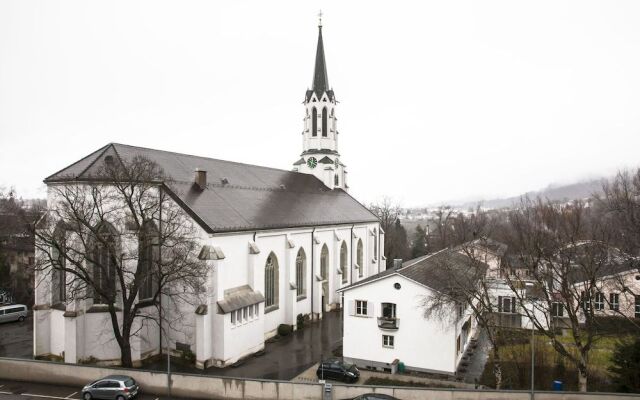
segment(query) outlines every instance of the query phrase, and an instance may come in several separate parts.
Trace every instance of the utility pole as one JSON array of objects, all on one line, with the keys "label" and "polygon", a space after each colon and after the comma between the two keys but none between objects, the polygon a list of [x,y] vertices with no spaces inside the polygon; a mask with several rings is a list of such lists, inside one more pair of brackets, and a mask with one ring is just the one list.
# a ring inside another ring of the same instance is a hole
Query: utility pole
[{"label": "utility pole", "polygon": [[531,333],[532,331],[531,338],[531,391],[531,400],[534,400],[534,376],[535,354],[534,350],[535,344],[535,326],[532,320],[531,321]]}]

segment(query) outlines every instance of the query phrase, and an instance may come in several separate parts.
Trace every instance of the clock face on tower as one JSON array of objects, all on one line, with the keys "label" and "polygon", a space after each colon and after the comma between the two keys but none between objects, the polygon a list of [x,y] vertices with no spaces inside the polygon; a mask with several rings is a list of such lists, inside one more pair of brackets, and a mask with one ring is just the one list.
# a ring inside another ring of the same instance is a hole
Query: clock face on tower
[{"label": "clock face on tower", "polygon": [[316,167],[317,165],[317,159],[315,157],[311,157],[307,159],[307,163],[308,167],[312,169]]}]

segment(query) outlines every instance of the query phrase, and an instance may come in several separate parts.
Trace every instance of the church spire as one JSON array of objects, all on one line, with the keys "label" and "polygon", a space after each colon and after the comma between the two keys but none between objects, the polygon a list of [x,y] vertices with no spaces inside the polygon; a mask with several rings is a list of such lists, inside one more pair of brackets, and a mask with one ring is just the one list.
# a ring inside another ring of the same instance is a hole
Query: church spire
[{"label": "church spire", "polygon": [[319,17],[318,30],[319,28],[317,47],[312,89],[311,91],[315,93],[319,100],[325,92],[326,92],[331,99],[333,95],[329,89],[328,79],[322,35],[322,12],[320,12]]}]

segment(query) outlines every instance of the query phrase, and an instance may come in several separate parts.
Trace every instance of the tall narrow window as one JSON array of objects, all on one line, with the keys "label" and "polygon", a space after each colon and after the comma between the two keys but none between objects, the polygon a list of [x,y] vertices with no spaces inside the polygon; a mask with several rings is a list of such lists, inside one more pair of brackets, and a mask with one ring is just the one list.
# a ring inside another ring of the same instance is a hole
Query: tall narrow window
[{"label": "tall narrow window", "polygon": [[348,279],[347,255],[347,248],[346,243],[347,242],[343,241],[341,246],[340,253],[340,266],[342,273],[342,283],[347,283]]},{"label": "tall narrow window", "polygon": [[329,256],[329,252],[327,247],[325,243],[322,248],[321,252],[320,269],[322,279],[324,280],[328,279],[328,272]]},{"label": "tall narrow window", "polygon": [[139,300],[149,299],[153,298],[157,289],[158,278],[157,269],[157,263],[159,259],[159,234],[153,222],[148,221],[144,226],[140,234],[139,241],[138,259],[139,277]]},{"label": "tall narrow window", "polygon": [[324,107],[322,113],[322,135],[323,137],[327,137],[328,116],[328,112],[326,107]]},{"label": "tall narrow window", "polygon": [[317,136],[317,110],[314,106],[312,109],[312,135],[313,137]]},{"label": "tall narrow window", "polygon": [[620,310],[619,309],[619,294],[617,293],[610,293],[610,309],[616,311]]},{"label": "tall narrow window", "polygon": [[94,291],[93,296],[94,304],[107,304],[110,302],[115,302],[115,296],[116,292],[115,285],[115,281],[117,261],[115,232],[113,228],[108,225],[103,223],[98,229],[92,253],[93,261],[93,271]]},{"label": "tall narrow window", "polygon": [[640,295],[636,295],[634,296],[635,304],[635,310],[634,317],[636,318],[640,318]]},{"label": "tall narrow window", "polygon": [[378,236],[377,231],[378,230],[374,229],[374,260],[377,260],[378,258]]},{"label": "tall narrow window", "polygon": [[339,178],[338,174],[335,174],[334,180],[334,184],[335,186],[339,186]]},{"label": "tall narrow window", "polygon": [[296,280],[297,296],[301,297],[306,295],[306,281],[305,277],[306,273],[306,255],[302,247],[299,249],[296,259]]},{"label": "tall narrow window", "polygon": [[363,266],[364,262],[363,253],[363,244],[361,239],[358,240],[357,249],[357,263],[358,267],[359,277],[363,277]]},{"label": "tall narrow window", "polygon": [[267,258],[265,266],[265,313],[277,309],[278,305],[279,283],[279,271],[277,259],[272,252]]},{"label": "tall narrow window", "polygon": [[54,231],[54,244],[52,247],[51,255],[52,261],[52,304],[64,303],[66,300],[66,271],[65,273],[66,263],[65,255],[66,247],[66,233],[61,223],[59,224]]}]

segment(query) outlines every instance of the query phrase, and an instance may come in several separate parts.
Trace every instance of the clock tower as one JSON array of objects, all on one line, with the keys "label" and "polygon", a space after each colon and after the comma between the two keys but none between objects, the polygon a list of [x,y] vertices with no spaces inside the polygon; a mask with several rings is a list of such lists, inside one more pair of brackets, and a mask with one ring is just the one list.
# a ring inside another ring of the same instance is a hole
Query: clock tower
[{"label": "clock tower", "polygon": [[293,170],[299,172],[313,174],[321,180],[331,189],[342,189],[347,190],[345,165],[341,161],[338,149],[338,135],[335,110],[337,102],[333,90],[329,87],[322,34],[322,22],[320,14],[318,39],[314,73],[311,89],[306,91],[304,102],[305,110],[303,136],[303,151],[299,160],[294,163]]}]

